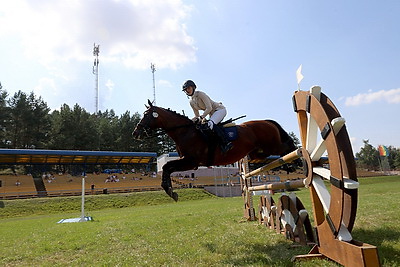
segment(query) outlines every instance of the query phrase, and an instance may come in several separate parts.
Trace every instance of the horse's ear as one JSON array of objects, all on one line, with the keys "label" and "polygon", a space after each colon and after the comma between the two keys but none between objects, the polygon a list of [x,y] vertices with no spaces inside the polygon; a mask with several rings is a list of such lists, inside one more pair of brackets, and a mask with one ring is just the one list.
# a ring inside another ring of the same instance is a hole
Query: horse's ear
[{"label": "horse's ear", "polygon": [[145,107],[148,109],[153,106],[152,102],[148,99],[148,105],[145,104]]}]

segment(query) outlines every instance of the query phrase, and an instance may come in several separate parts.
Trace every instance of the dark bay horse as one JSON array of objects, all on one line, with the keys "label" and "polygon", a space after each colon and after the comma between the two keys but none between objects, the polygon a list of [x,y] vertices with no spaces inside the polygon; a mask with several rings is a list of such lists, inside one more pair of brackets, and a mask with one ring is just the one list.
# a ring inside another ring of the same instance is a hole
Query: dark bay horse
[{"label": "dark bay horse", "polygon": [[149,105],[144,113],[143,117],[136,127],[133,133],[133,138],[140,139],[146,135],[148,136],[149,131],[158,128],[163,129],[176,144],[180,159],[167,162],[163,167],[162,180],[161,186],[171,198],[177,201],[178,197],[177,193],[173,192],[172,184],[170,176],[172,172],[190,170],[195,169],[200,166],[225,165],[234,163],[246,156],[249,155],[251,159],[264,159],[271,155],[278,155],[282,156],[295,150],[296,148],[291,137],[287,134],[279,124],[271,120],[258,120],[245,122],[237,126],[238,134],[238,138],[232,142],[233,148],[226,153],[222,152],[219,146],[211,146],[202,133],[196,128],[196,124],[190,119],[173,111],[152,105],[148,100]]}]

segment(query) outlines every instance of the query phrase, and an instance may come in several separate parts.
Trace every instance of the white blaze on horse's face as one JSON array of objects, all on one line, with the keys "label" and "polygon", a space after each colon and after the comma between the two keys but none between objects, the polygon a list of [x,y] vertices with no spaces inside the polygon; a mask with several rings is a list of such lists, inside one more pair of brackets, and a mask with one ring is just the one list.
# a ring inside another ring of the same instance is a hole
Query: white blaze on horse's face
[{"label": "white blaze on horse's face", "polygon": [[152,114],[154,118],[156,118],[160,115],[156,112],[153,112]]}]

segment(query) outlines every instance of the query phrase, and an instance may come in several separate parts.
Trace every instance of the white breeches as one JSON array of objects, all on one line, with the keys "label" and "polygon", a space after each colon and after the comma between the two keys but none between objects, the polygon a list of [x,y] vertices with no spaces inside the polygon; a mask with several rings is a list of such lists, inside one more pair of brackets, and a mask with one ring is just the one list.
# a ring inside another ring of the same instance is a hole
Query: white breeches
[{"label": "white breeches", "polygon": [[211,128],[209,129],[213,129],[214,124],[217,124],[223,120],[227,113],[226,109],[224,108],[217,110],[210,116],[210,121],[209,119],[208,126]]}]

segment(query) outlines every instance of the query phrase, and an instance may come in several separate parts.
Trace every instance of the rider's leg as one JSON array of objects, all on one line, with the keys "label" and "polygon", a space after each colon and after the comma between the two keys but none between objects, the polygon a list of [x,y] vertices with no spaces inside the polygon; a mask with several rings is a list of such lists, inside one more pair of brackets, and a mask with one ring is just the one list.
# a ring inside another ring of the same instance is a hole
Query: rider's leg
[{"label": "rider's leg", "polygon": [[217,135],[221,142],[221,148],[223,152],[224,153],[225,153],[232,148],[232,143],[227,140],[224,131],[219,127],[215,125],[217,124],[222,121],[222,120],[226,115],[226,108],[215,111],[211,117],[208,123],[209,128],[213,130],[213,132]]},{"label": "rider's leg", "polygon": [[221,149],[223,153],[225,153],[230,150],[233,146],[231,142],[228,140],[227,139],[225,135],[224,130],[220,127],[216,125],[214,125],[213,130],[216,135],[217,135],[220,140],[221,144]]},{"label": "rider's leg", "polygon": [[227,112],[225,108],[221,108],[223,109],[216,110],[210,117],[209,125],[210,129],[213,129],[213,127],[212,123],[217,124],[221,122],[224,118],[226,116]]}]

